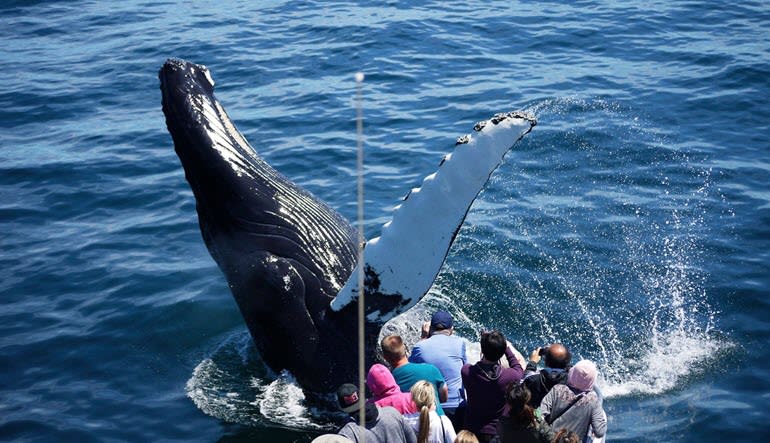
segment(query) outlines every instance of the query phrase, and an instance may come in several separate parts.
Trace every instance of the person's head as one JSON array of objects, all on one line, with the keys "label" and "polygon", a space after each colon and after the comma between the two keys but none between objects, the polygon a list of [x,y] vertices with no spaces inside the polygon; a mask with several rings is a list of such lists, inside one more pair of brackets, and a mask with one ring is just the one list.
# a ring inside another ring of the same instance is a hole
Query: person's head
[{"label": "person's head", "polygon": [[566,429],[561,429],[554,437],[551,443],[580,443],[580,439],[578,435],[574,432]]},{"label": "person's head", "polygon": [[417,382],[411,387],[410,392],[413,400],[419,409],[426,407],[428,408],[435,407],[436,401],[434,385],[424,380],[422,380]]},{"label": "person's head", "polygon": [[479,443],[479,440],[473,432],[466,430],[462,430],[457,433],[455,438],[454,443]]},{"label": "person's head", "polygon": [[499,331],[494,331],[482,333],[480,344],[483,356],[486,360],[493,361],[499,360],[504,354],[507,346],[507,342],[505,336]]},{"label": "person's head", "polygon": [[506,391],[506,402],[509,408],[509,417],[514,421],[523,425],[528,425],[535,421],[534,409],[528,403],[531,398],[531,393],[527,387],[523,384],[514,382],[508,385]]},{"label": "person's head", "polygon": [[423,443],[427,442],[430,432],[430,411],[435,409],[436,398],[433,384],[424,380],[416,382],[411,388],[410,391],[412,399],[420,411],[418,432],[417,439],[417,443]]},{"label": "person's head", "polygon": [[378,415],[378,411],[376,405],[372,403],[366,404],[365,399],[359,392],[358,387],[349,383],[347,383],[340,386],[337,390],[337,400],[339,408],[344,412],[348,413],[352,417],[357,417],[361,408],[365,408],[365,418],[367,422],[369,422],[377,419]]},{"label": "person's head", "polygon": [[358,388],[358,387],[353,384],[347,383],[340,386],[337,390],[337,397],[338,405],[342,411],[352,415],[356,414],[364,404],[364,398],[361,397]]},{"label": "person's head", "polygon": [[369,390],[372,394],[375,400],[377,400],[387,394],[392,393],[391,391],[400,391],[396,382],[391,372],[383,365],[378,363],[371,366],[367,375],[366,384]]},{"label": "person's head", "polygon": [[552,368],[562,369],[566,369],[571,361],[571,354],[567,348],[567,347],[559,343],[555,343],[548,346],[545,355],[545,366]]},{"label": "person's head", "polygon": [[431,331],[444,331],[446,330],[451,331],[453,328],[453,319],[450,313],[446,311],[440,310],[433,314],[431,319],[430,326]]},{"label": "person's head", "polygon": [[383,357],[391,366],[406,357],[406,347],[401,337],[397,335],[390,335],[382,338],[381,345]]},{"label": "person's head", "polygon": [[596,365],[589,360],[581,360],[570,369],[568,375],[568,385],[571,387],[581,391],[589,391],[592,389],[597,377],[598,371]]}]

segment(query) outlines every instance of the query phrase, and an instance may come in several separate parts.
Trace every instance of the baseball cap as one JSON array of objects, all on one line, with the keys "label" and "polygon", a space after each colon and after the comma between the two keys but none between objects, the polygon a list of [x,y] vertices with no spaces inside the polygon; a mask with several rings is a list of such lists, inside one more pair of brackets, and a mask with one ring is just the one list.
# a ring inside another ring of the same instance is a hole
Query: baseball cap
[{"label": "baseball cap", "polygon": [[433,314],[431,321],[431,328],[436,329],[448,329],[453,327],[453,319],[451,314],[445,311],[438,311]]},{"label": "baseball cap", "polygon": [[364,399],[360,397],[358,389],[354,384],[347,383],[340,386],[337,391],[337,398],[338,404],[341,410],[347,413],[351,413],[359,410],[364,405]]}]

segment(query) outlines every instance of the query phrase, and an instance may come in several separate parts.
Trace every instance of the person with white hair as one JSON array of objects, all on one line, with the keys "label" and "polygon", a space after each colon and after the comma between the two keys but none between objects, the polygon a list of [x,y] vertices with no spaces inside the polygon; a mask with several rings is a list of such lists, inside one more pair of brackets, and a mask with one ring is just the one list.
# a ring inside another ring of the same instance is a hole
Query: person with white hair
[{"label": "person with white hair", "polygon": [[569,369],[567,385],[558,384],[551,389],[543,399],[539,408],[543,416],[555,432],[565,429],[575,432],[582,440],[588,435],[590,425],[593,432],[593,437],[600,438],[605,435],[607,428],[606,414],[603,409],[601,399],[593,389],[598,373],[596,365],[588,360],[582,360]]}]

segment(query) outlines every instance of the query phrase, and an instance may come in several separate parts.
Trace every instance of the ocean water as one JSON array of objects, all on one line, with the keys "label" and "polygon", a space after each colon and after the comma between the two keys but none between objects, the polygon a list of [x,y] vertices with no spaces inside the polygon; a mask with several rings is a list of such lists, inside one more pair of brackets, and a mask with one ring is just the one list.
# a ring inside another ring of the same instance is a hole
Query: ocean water
[{"label": "ocean water", "polygon": [[356,217],[354,72],[367,74],[362,86],[366,159],[366,235],[375,237],[401,197],[433,171],[457,138],[494,113],[522,108],[537,115],[539,125],[511,152],[475,202],[433,288],[418,306],[386,326],[410,337],[434,308],[445,307],[456,315],[459,333],[475,341],[481,329],[500,328],[522,352],[558,339],[570,345],[575,356],[598,362],[609,421],[608,441],[770,441],[770,371],[767,367],[770,269],[770,7],[766,2],[462,2],[349,2],[5,1],[0,9],[0,441],[234,441],[306,442],[337,425],[335,412],[309,406],[290,374],[268,372],[256,351],[224,279],[201,241],[194,202],[162,117],[157,71],[166,58],[178,57],[209,66],[217,85],[217,96],[244,135],[269,163],[352,220]]}]

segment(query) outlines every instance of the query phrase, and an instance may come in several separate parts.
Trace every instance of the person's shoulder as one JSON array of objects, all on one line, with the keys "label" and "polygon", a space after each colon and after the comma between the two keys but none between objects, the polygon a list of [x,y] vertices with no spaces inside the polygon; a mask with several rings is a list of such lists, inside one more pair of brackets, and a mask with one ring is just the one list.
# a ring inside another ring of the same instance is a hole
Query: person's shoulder
[{"label": "person's shoulder", "polygon": [[402,416],[403,418],[408,421],[416,419],[419,419],[421,413],[418,411],[414,412],[413,412],[402,414]]},{"label": "person's shoulder", "polygon": [[400,366],[391,370],[391,374],[396,378],[397,378],[397,374],[405,372],[408,372],[408,368],[415,363],[410,362],[405,365]]},{"label": "person's shoulder", "polygon": [[471,343],[465,338],[454,334],[447,336],[449,340],[457,342],[461,342],[464,344]]},{"label": "person's shoulder", "polygon": [[590,390],[592,391],[588,391],[585,395],[587,398],[588,402],[593,403],[594,403],[601,406],[602,401],[601,400],[601,399],[595,390]]},{"label": "person's shoulder", "polygon": [[421,362],[410,362],[409,364],[404,366],[404,367],[409,366],[410,368],[409,369],[413,371],[418,371],[422,372],[427,371],[431,371],[431,368],[435,368],[435,366],[429,363]]},{"label": "person's shoulder", "polygon": [[358,428],[357,430],[358,425],[357,424],[352,422],[347,422],[338,432],[338,434],[349,438],[352,437],[356,437]]},{"label": "person's shoulder", "polygon": [[[453,431],[457,432],[454,428],[454,424],[453,426],[451,419],[446,415],[444,415],[438,416],[436,412],[436,415],[441,422],[442,422],[444,427],[446,428],[450,428],[451,427]],[[433,414],[436,411],[432,411]]]},{"label": "person's shoulder", "polygon": [[510,382],[514,380],[518,381],[523,380],[524,376],[523,372],[520,367],[512,368],[502,368],[501,377],[507,379],[507,382]]},{"label": "person's shoulder", "polygon": [[391,406],[378,406],[378,408],[380,416],[385,416],[383,417],[392,416],[398,419],[402,419],[403,417],[401,413],[398,410]]},{"label": "person's shoulder", "polygon": [[425,373],[430,375],[437,379],[439,379],[443,380],[444,378],[437,366],[434,365],[429,363],[424,363],[420,364],[423,365],[422,369]]},{"label": "person's shoulder", "polygon": [[469,345],[469,341],[462,337],[453,334],[446,336],[445,343],[444,341],[445,346],[448,346],[456,348],[464,348]]},{"label": "person's shoulder", "polygon": [[571,391],[571,390],[568,385],[564,384],[555,384],[551,389],[551,391],[558,392],[564,392]]},{"label": "person's shoulder", "polygon": [[525,374],[522,380],[524,384],[540,383],[540,382],[543,377],[543,375],[541,371],[537,371],[533,372],[525,373]]}]

